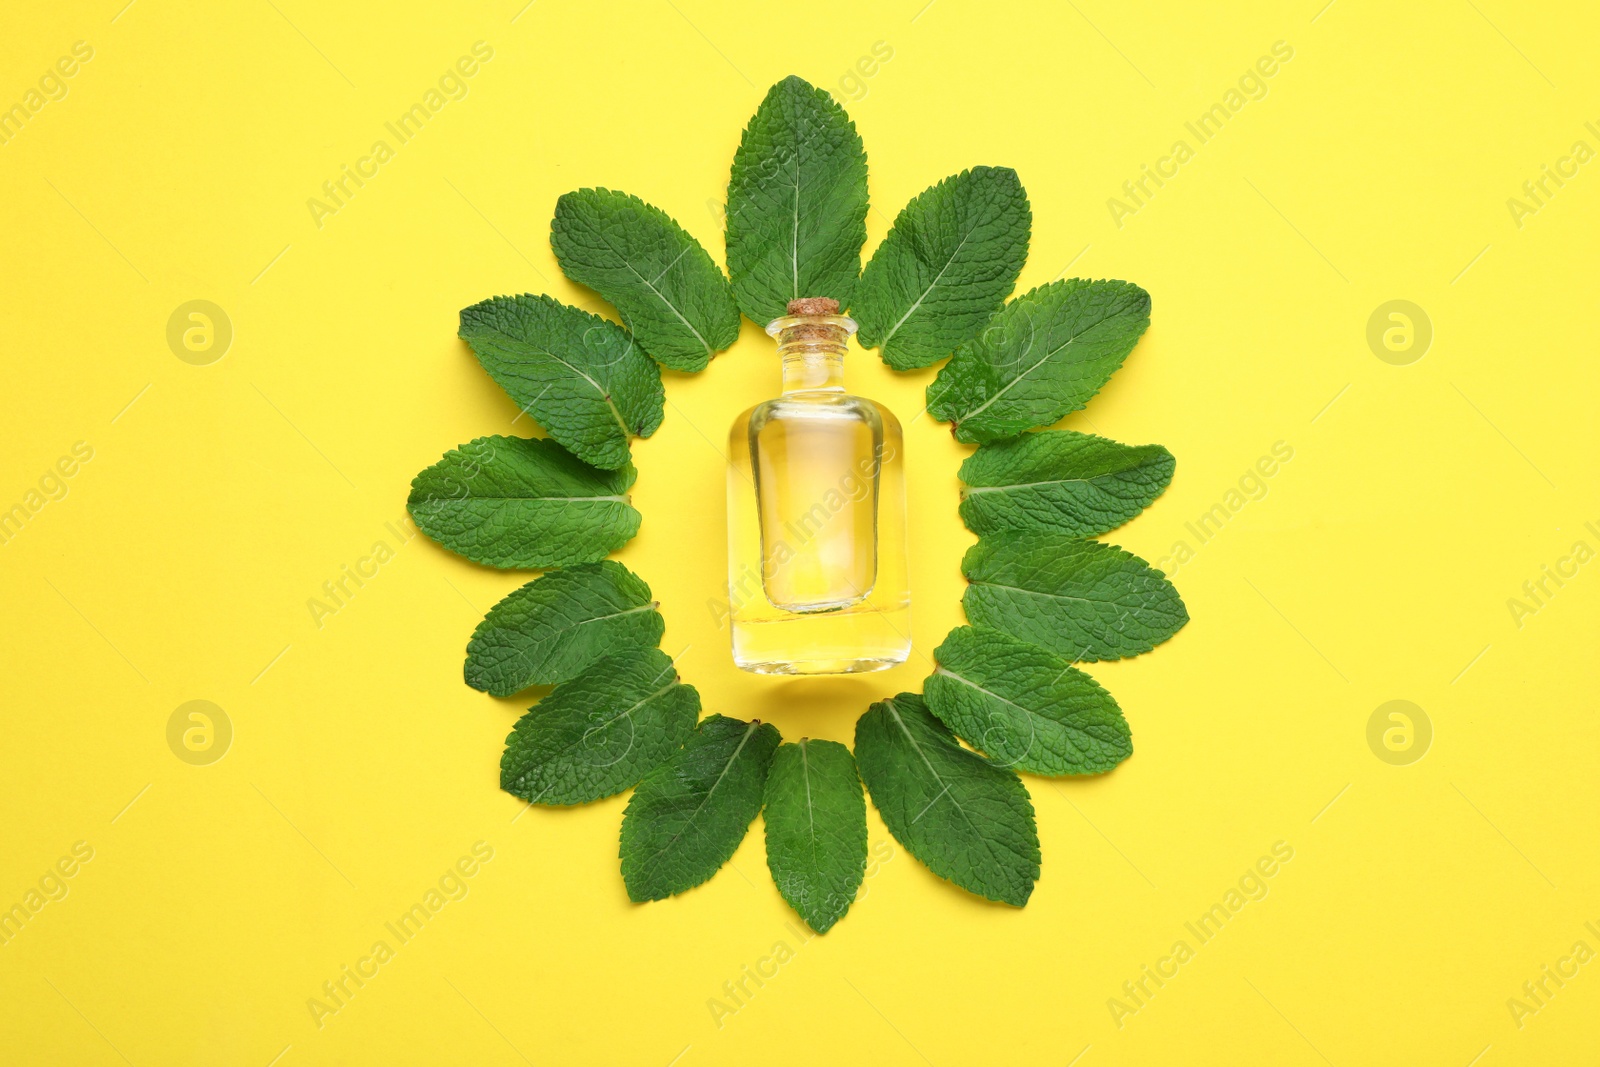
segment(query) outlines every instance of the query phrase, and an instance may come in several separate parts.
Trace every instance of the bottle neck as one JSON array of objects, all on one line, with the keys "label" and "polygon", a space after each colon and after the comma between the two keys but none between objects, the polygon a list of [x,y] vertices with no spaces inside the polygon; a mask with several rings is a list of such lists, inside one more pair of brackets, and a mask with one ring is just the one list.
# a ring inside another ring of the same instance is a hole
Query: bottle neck
[{"label": "bottle neck", "polygon": [[767,332],[776,338],[782,365],[782,389],[783,393],[806,392],[844,392],[843,361],[850,335],[855,332],[856,322],[841,316],[790,316],[776,320],[767,327]]},{"label": "bottle neck", "polygon": [[843,392],[843,353],[808,352],[784,355],[782,361],[782,389],[784,393],[819,391]]}]

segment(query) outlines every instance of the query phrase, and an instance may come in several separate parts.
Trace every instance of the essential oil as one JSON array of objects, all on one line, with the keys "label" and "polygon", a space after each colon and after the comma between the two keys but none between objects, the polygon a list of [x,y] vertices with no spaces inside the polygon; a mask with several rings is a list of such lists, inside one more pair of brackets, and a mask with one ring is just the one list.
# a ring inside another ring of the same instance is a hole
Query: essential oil
[{"label": "essential oil", "polygon": [[839,674],[883,670],[906,661],[910,647],[902,430],[894,414],[874,402],[844,392],[842,361],[856,322],[839,314],[836,299],[807,297],[788,303],[789,315],[767,325],[782,361],[783,394],[749,409],[736,420],[730,434],[729,498],[729,577],[733,656],[741,669],[768,674]]}]

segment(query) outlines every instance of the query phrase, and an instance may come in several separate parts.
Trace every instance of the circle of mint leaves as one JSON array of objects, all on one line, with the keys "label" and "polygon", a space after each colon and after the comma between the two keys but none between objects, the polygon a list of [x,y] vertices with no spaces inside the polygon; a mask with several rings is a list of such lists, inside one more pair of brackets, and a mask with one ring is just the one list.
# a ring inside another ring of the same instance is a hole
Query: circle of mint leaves
[{"label": "circle of mint leaves", "polygon": [[[793,76],[773,85],[744,131],[730,174],[725,219],[726,277],[704,248],[665,212],[633,196],[599,187],[558,198],[550,238],[563,274],[609,301],[622,325],[541,295],[497,296],[462,310],[459,332],[488,374],[548,436],[485,436],[454,449],[414,479],[407,507],[421,530],[444,547],[484,566],[543,571],[491,608],[468,642],[465,682],[496,697],[551,686],[509,734],[501,762],[501,787],[530,804],[575,806],[634,789],[621,822],[621,873],[633,901],[661,900],[707,881],[734,853],[758,813],[763,815],[769,868],[781,895],[815,931],[826,932],[856,900],[867,862],[866,794],[897,842],[938,875],[982,897],[1022,907],[1039,876],[1040,848],[1031,801],[1019,773],[1056,776],[1106,773],[1131,754],[1131,733],[1114,698],[1076,665],[1137,655],[1171,637],[1189,618],[1176,591],[1161,573],[1127,551],[1094,539],[1136,516],[1169,485],[1175,463],[1168,450],[1047,427],[1085,405],[1128,356],[1149,323],[1150,296],[1124,281],[1057,280],[1007,301],[1027,256],[1032,211],[1012,169],[976,166],[932,185],[905,205],[864,269],[867,157],[853,123],[830,95]],[[834,740],[783,741],[774,725],[710,714],[658,645],[665,626],[647,582],[607,556],[636,534],[642,517],[630,502],[632,440],[652,435],[665,414],[660,366],[695,374],[738,338],[741,314],[764,326],[795,296],[834,296],[859,322],[859,340],[897,371],[916,371],[949,357],[927,387],[927,411],[976,449],[961,465],[961,519],[979,538],[962,562],[967,620],[940,644],[922,691],[874,702],[857,721],[853,751]]]}]

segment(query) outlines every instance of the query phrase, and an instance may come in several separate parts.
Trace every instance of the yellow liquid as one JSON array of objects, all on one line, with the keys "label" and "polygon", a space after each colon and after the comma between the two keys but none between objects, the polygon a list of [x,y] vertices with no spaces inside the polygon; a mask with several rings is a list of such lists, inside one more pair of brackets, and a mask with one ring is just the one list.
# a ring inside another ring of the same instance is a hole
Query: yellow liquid
[{"label": "yellow liquid", "polygon": [[901,431],[895,416],[868,400],[829,390],[791,392],[749,410],[736,421],[730,436],[729,502],[730,528],[729,580],[733,652],[738,667],[760,673],[825,674],[882,670],[905,661],[910,649],[909,594],[905,552],[905,513]]},{"label": "yellow liquid", "polygon": [[866,598],[875,583],[877,570],[876,516],[878,479],[874,475],[880,435],[866,422],[826,408],[796,417],[765,420],[755,432],[752,449],[761,538],[763,583],[767,598],[781,610],[808,612],[843,608]]}]

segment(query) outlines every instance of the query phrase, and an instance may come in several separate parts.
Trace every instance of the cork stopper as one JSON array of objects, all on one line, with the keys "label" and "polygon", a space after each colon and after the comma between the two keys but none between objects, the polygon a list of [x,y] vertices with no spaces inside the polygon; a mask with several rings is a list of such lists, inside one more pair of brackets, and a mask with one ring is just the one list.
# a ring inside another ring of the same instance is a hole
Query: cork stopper
[{"label": "cork stopper", "polygon": [[790,300],[787,305],[787,311],[790,316],[833,316],[838,315],[840,307],[838,299],[826,297],[808,297]]},{"label": "cork stopper", "polygon": [[786,307],[787,314],[767,324],[765,332],[779,340],[780,353],[799,352],[799,346],[836,346],[841,356],[849,336],[855,333],[857,325],[853,320],[839,314],[840,302],[832,297],[804,297],[788,301]]}]

